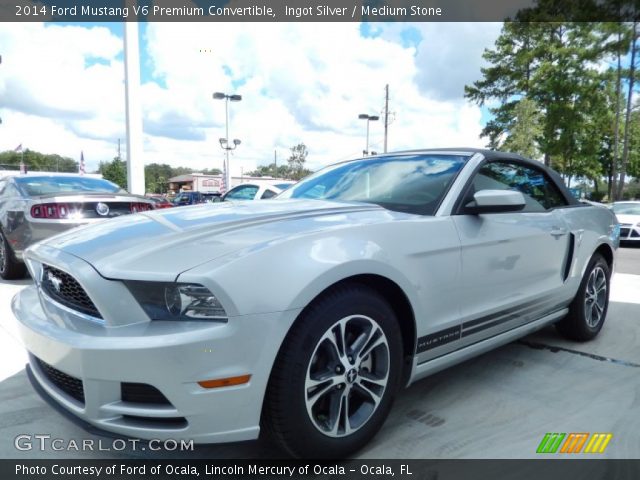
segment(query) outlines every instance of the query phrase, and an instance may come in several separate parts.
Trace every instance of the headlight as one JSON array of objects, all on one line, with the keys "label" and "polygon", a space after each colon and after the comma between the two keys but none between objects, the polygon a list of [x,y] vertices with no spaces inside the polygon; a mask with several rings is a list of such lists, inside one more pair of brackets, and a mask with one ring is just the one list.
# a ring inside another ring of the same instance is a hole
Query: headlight
[{"label": "headlight", "polygon": [[152,320],[202,320],[227,321],[227,315],[223,307],[214,295],[204,286],[197,284],[161,282],[125,281],[126,285],[143,309]]}]

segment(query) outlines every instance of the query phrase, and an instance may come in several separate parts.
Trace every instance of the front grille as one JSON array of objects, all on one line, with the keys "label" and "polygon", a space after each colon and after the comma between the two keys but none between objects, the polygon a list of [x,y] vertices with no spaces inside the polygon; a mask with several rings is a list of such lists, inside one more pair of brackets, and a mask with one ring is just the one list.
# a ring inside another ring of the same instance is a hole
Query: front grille
[{"label": "front grille", "polygon": [[148,404],[171,405],[168,399],[156,388],[148,384],[136,383],[129,383],[123,382],[121,385],[121,397],[122,401],[126,402],[144,404]]},{"label": "front grille", "polygon": [[58,370],[40,359],[36,358],[36,360],[40,369],[47,379],[59,389],[73,398],[84,404],[85,400],[82,380],[79,379],[66,374]]},{"label": "front grille", "polygon": [[103,319],[92,301],[88,296],[82,286],[77,282],[73,276],[63,271],[48,265],[43,265],[42,286],[45,292],[52,298],[65,306],[96,318]]}]

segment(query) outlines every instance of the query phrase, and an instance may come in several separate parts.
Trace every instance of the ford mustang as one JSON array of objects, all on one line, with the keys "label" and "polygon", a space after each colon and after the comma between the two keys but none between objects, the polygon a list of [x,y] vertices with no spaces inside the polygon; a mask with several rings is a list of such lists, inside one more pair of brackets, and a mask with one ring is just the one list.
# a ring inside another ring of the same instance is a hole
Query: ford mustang
[{"label": "ford mustang", "polygon": [[222,203],[138,213],[63,233],[30,247],[24,255],[35,284],[15,296],[12,306],[31,360],[27,370],[33,386],[46,400],[89,425],[124,436],[143,438],[185,438],[202,444],[256,439],[262,429],[290,454],[303,457],[349,455],[367,443],[381,427],[400,388],[447,367],[514,340],[552,323],[567,338],[583,342],[595,338],[605,322],[619,229],[613,212],[574,200],[556,173],[541,164],[512,154],[470,149],[440,149],[392,153],[339,163],[311,175],[273,199],[259,202]]},{"label": "ford mustang", "polygon": [[148,199],[128,193],[117,185],[105,179],[75,174],[52,174],[35,172],[27,175],[17,175],[0,177],[0,277],[4,279],[22,278],[26,272],[25,266],[22,260],[23,250],[33,243],[74,227],[140,211],[151,210],[154,204]]}]

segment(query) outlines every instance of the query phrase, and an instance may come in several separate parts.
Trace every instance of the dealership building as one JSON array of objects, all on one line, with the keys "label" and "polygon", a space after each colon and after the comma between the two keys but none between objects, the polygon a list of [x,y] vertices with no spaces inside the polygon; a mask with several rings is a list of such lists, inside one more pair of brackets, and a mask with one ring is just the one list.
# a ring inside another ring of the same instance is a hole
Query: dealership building
[{"label": "dealership building", "polygon": [[[219,193],[222,185],[222,174],[210,175],[198,173],[191,173],[170,178],[168,182],[168,192],[175,194],[184,191],[199,191],[205,193]],[[258,185],[265,184],[269,184],[283,180],[279,178],[269,177],[235,176],[231,176],[231,187],[244,183],[253,183]]]}]

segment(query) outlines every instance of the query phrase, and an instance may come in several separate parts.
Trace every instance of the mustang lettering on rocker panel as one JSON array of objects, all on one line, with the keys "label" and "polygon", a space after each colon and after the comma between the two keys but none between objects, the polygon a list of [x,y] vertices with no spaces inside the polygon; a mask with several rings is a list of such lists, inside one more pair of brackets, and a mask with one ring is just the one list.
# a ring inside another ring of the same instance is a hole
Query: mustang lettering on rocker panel
[{"label": "mustang lettering on rocker panel", "polygon": [[526,324],[553,313],[566,307],[568,301],[561,301],[555,299],[537,300],[527,302],[511,308],[472,320],[465,322],[460,326],[451,327],[423,336],[418,339],[416,350],[416,355],[477,333],[482,331],[519,318],[525,320],[519,326]]}]

